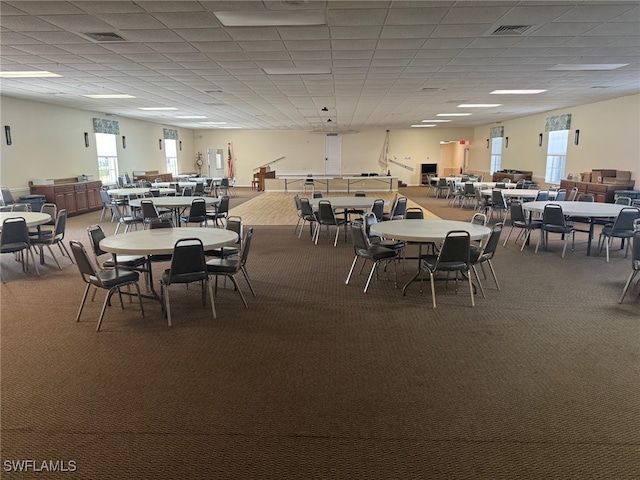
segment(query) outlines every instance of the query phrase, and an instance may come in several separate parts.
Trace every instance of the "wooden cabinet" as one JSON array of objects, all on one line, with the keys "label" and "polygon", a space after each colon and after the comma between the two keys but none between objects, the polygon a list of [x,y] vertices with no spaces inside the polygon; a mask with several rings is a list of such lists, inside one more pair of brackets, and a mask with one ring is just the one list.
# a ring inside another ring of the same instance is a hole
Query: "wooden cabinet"
[{"label": "wooden cabinet", "polygon": [[100,181],[92,182],[80,182],[49,185],[32,185],[29,193],[34,194],[44,195],[47,203],[55,203],[59,210],[66,209],[69,216],[85,213],[103,208],[99,191],[102,185]]},{"label": "wooden cabinet", "polygon": [[505,179],[509,179],[513,182],[517,182],[520,180],[532,180],[533,171],[518,171],[510,170],[508,171],[502,171],[494,172],[493,176],[492,181],[497,182],[501,182]]},{"label": "wooden cabinet", "polygon": [[589,193],[594,195],[595,201],[600,202],[613,203],[615,200],[615,191],[628,189],[633,190],[633,186],[607,184],[561,180],[560,187],[570,192],[574,187],[578,187],[578,195],[581,194]]}]

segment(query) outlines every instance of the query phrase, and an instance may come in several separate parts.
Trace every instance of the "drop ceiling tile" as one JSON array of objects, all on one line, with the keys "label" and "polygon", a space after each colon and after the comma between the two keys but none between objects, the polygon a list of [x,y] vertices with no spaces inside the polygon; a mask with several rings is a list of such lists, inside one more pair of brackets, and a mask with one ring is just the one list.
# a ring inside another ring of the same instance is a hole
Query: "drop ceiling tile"
[{"label": "drop ceiling tile", "polygon": [[328,19],[328,25],[332,27],[335,26],[351,26],[374,25],[383,25],[388,11],[384,9],[344,9],[342,10],[329,10]]},{"label": "drop ceiling tile", "polygon": [[287,41],[283,43],[288,51],[320,51],[331,50],[331,44],[329,41],[321,40],[311,40],[307,41],[301,40],[296,41]]},{"label": "drop ceiling tile", "polygon": [[330,38],[329,28],[326,26],[314,26],[302,27],[287,26],[283,27],[277,27],[278,34],[282,40],[326,40]]},{"label": "drop ceiling tile", "polygon": [[159,30],[122,30],[121,34],[126,40],[134,42],[150,43],[155,42],[167,42],[171,43],[180,42],[182,39],[177,34],[170,30],[166,29]]}]

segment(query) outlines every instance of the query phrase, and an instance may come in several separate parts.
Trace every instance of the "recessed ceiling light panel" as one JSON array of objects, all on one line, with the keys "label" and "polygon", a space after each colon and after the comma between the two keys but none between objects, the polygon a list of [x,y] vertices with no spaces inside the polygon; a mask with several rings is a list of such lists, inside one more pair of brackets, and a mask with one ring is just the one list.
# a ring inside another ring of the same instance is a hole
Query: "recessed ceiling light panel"
[{"label": "recessed ceiling light panel", "polygon": [[497,107],[501,106],[501,104],[461,104],[457,106],[460,108],[488,108]]},{"label": "recessed ceiling light panel", "polygon": [[321,10],[296,10],[268,11],[232,11],[212,12],[224,26],[231,27],[279,26],[293,26],[326,25],[325,13]]},{"label": "recessed ceiling light panel", "polygon": [[88,94],[84,95],[81,95],[88,98],[97,99],[127,99],[136,98],[135,96],[127,94]]},{"label": "recessed ceiling light panel", "polygon": [[179,109],[175,107],[174,107],[141,107],[138,109],[145,111],[175,111]]},{"label": "recessed ceiling light panel", "polygon": [[554,66],[546,69],[552,71],[583,71],[606,70],[614,70],[628,65],[630,64],[559,64]]},{"label": "recessed ceiling light panel", "polygon": [[62,77],[62,75],[57,74],[47,71],[5,71],[0,73],[0,78],[45,78]]},{"label": "recessed ceiling light panel", "polygon": [[439,113],[441,114],[437,114],[437,116],[442,116],[457,117],[470,116],[473,114],[469,113]]},{"label": "recessed ceiling light panel", "polygon": [[547,91],[548,90],[540,89],[532,89],[528,90],[524,89],[524,90],[513,89],[511,90],[495,90],[489,93],[491,94],[495,94],[508,95],[512,94],[515,95],[538,94],[542,93]]},{"label": "recessed ceiling light panel", "polygon": [[274,68],[270,68],[266,67],[262,69],[266,74],[271,75],[308,75],[327,74],[331,74],[331,67],[310,67]]}]

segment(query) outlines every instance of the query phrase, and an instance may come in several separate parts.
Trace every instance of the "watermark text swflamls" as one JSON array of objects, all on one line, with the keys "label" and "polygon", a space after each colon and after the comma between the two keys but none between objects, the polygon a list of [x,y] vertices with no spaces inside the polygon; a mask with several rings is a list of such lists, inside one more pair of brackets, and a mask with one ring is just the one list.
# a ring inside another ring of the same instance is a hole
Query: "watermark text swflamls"
[{"label": "watermark text swflamls", "polygon": [[3,460],[2,467],[5,472],[75,472],[77,469],[77,462],[74,460],[42,460],[42,461],[31,459],[22,459],[18,460]]}]

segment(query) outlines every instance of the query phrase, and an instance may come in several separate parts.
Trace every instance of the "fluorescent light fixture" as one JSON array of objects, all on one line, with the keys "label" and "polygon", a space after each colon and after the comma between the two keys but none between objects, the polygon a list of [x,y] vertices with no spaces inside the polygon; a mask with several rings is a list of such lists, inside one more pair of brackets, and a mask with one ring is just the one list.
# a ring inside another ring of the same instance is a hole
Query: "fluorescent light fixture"
[{"label": "fluorescent light fixture", "polygon": [[331,74],[331,67],[307,67],[277,68],[270,68],[266,67],[262,69],[266,74],[271,75],[304,75],[327,74]]},{"label": "fluorescent light fixture", "polygon": [[127,94],[88,94],[84,95],[81,95],[88,98],[97,99],[125,99],[136,98],[135,96]]},{"label": "fluorescent light fixture", "polygon": [[537,94],[542,93],[548,91],[544,89],[528,89],[530,90],[523,89],[521,90],[515,89],[511,90],[495,90],[489,93],[492,94],[496,94],[509,95],[511,94],[516,95]]},{"label": "fluorescent light fixture", "polygon": [[501,106],[501,104],[461,104],[457,106],[460,108],[488,108],[497,107]]},{"label": "fluorescent light fixture", "polygon": [[222,126],[219,128],[224,129],[239,129],[242,127],[236,126]]},{"label": "fluorescent light fixture", "polygon": [[455,117],[470,116],[473,114],[469,113],[439,113],[441,114],[437,114],[437,116],[448,116]]},{"label": "fluorescent light fixture", "polygon": [[175,107],[141,107],[138,109],[146,111],[175,111],[179,109]]},{"label": "fluorescent light fixture", "polygon": [[62,75],[53,73],[48,71],[4,71],[0,73],[0,78],[43,78],[62,77]]},{"label": "fluorescent light fixture", "polygon": [[251,27],[262,26],[293,26],[326,25],[326,20],[324,11],[320,10],[298,10],[268,11],[230,11],[212,12],[224,26],[231,27],[240,27],[247,26]]},{"label": "fluorescent light fixture", "polygon": [[415,124],[410,126],[412,127],[410,128],[427,128],[436,127],[436,125],[430,124]]},{"label": "fluorescent light fixture", "polygon": [[207,118],[206,116],[194,115],[186,115],[182,116],[175,116],[175,118],[182,119],[202,119]]},{"label": "fluorescent light fixture", "polygon": [[432,120],[422,120],[422,123],[444,123],[451,122],[451,120],[441,119],[434,119]]},{"label": "fluorescent light fixture", "polygon": [[630,64],[559,64],[554,66],[547,69],[547,70],[558,71],[582,71],[605,70],[614,70]]},{"label": "fluorescent light fixture", "polygon": [[211,121],[209,122],[199,122],[200,124],[207,125],[225,125],[226,123],[227,122],[217,121],[219,122]]}]

